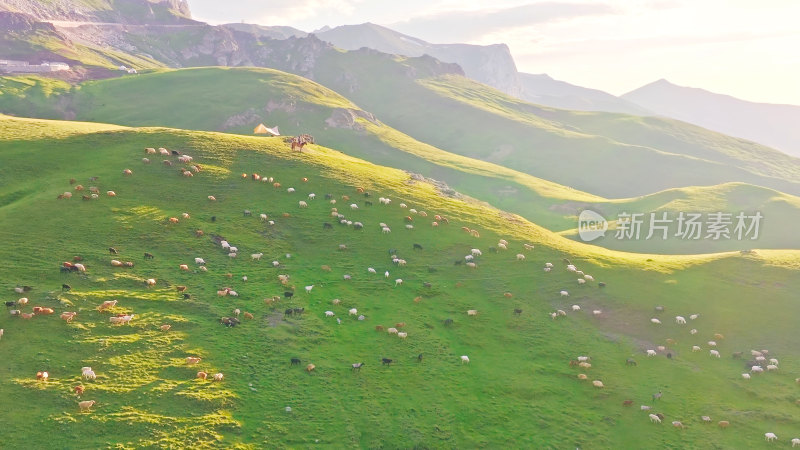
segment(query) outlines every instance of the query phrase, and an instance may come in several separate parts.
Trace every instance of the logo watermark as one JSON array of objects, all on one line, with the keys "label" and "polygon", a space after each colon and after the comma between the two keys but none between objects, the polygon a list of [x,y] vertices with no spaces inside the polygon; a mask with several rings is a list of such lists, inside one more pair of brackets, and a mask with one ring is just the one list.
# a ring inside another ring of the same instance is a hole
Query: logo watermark
[{"label": "logo watermark", "polygon": [[606,232],[608,229],[608,222],[603,216],[596,212],[588,209],[581,212],[579,216],[578,226],[578,230],[581,240],[588,242],[592,241],[600,237],[604,237]]},{"label": "logo watermark", "polygon": [[[706,213],[670,212],[633,213],[621,212],[617,216],[614,238],[620,240],[643,240],[658,239],[665,240],[674,238],[682,240],[698,240],[702,239],[713,240],[754,240],[758,238],[763,215],[759,212],[749,214],[741,211],[737,214],[721,212]],[[578,221],[578,233],[581,240],[589,242],[604,236],[608,228],[608,222],[601,214],[587,209],[580,213]]]}]

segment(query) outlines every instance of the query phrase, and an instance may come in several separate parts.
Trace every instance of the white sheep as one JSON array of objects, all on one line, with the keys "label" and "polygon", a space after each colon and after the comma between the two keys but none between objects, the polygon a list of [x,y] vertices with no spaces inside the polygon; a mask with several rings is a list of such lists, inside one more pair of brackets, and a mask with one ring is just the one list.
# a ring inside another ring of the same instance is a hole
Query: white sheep
[{"label": "white sheep", "polygon": [[602,314],[602,310],[594,310],[592,311],[593,315],[597,316]]},{"label": "white sheep", "polygon": [[594,281],[594,278],[590,275],[584,275],[584,279],[588,281]]},{"label": "white sheep", "polygon": [[751,367],[751,372],[759,373],[763,373],[764,371],[764,370],[761,366],[757,365],[755,365]]},{"label": "white sheep", "polygon": [[646,352],[648,357],[656,356],[657,354],[655,350],[649,349]]},{"label": "white sheep", "polygon": [[248,278],[245,274],[243,277],[242,275],[242,280],[243,282],[247,282],[248,280]]},{"label": "white sheep", "polygon": [[655,318],[652,318],[650,319],[651,323],[656,324],[661,324],[661,321],[659,319]]},{"label": "white sheep", "polygon": [[375,269],[371,267],[367,268],[368,272],[372,274],[376,274],[377,273]]},{"label": "white sheep", "polygon": [[259,217],[260,217],[260,221],[265,222],[268,220],[268,215],[263,213],[261,213]]},{"label": "white sheep", "polygon": [[472,261],[474,260],[474,256],[472,255],[466,255],[465,257],[465,261]]},{"label": "white sheep", "polygon": [[543,272],[549,272],[553,269],[549,267],[545,267],[543,270],[545,271]]},{"label": "white sheep", "polygon": [[235,258],[237,257],[237,253],[235,252],[229,252],[228,254],[229,258]]},{"label": "white sheep", "polygon": [[201,265],[207,264],[206,263],[203,258],[196,257],[195,260],[194,258],[196,264]]},{"label": "white sheep", "polygon": [[324,313],[326,317],[331,317],[335,316],[334,312],[332,311],[325,311],[325,313]]},{"label": "white sheep", "polygon": [[252,261],[253,260],[260,260],[263,256],[263,252],[258,252],[260,253],[251,254]]},{"label": "white sheep", "polygon": [[403,339],[407,338],[408,334],[407,332],[398,332],[397,335],[399,338]]},{"label": "white sheep", "polygon": [[467,363],[471,362],[470,361],[469,357],[466,355],[462,355],[460,359],[461,359],[462,364]]},{"label": "white sheep", "polygon": [[777,436],[773,433],[772,432],[769,432],[765,433],[765,440],[769,442],[771,442],[775,440],[777,440]]},{"label": "white sheep", "polygon": [[714,350],[716,349],[711,349],[709,353],[710,353],[710,355],[715,357],[720,358],[721,356],[719,352],[720,351]]},{"label": "white sheep", "polygon": [[708,341],[708,345],[712,347],[716,347],[717,345],[716,341]]},{"label": "white sheep", "polygon": [[223,240],[220,243],[221,247],[226,250],[230,249],[230,245],[227,241]]},{"label": "white sheep", "polygon": [[690,332],[690,334],[694,335],[697,334],[698,331],[695,329],[691,329]]},{"label": "white sheep", "polygon": [[477,316],[478,312],[477,310],[472,309],[467,311],[468,316]]},{"label": "white sheep", "polygon": [[312,193],[308,194],[309,201],[310,200],[314,200],[316,195],[313,193]]},{"label": "white sheep", "polygon": [[353,210],[359,209],[358,205],[354,203],[352,204],[350,204],[350,208]]},{"label": "white sheep", "polygon": [[561,291],[560,292],[560,296],[563,297],[568,297],[569,295],[568,291],[563,290]]},{"label": "white sheep", "polygon": [[305,208],[309,205],[304,201],[299,201],[298,203],[300,208]]},{"label": "white sheep", "polygon": [[693,314],[689,316],[689,318],[690,320],[694,320],[698,318],[699,316],[699,314]]},{"label": "white sheep", "polygon": [[307,294],[310,294],[314,286],[315,285],[307,285],[309,286],[305,286],[305,290]]},{"label": "white sheep", "polygon": [[389,278],[390,274],[389,271],[385,271],[384,276],[386,277],[384,278]]},{"label": "white sheep", "polygon": [[572,305],[572,307],[571,307],[573,311],[580,311],[581,309],[582,308],[578,305]]},{"label": "white sheep", "polygon": [[778,367],[779,366],[770,364],[771,365],[767,365],[767,371],[774,371],[778,370]]},{"label": "white sheep", "polygon": [[577,280],[578,284],[585,284],[585,279],[580,278],[578,279]]},{"label": "white sheep", "polygon": [[595,381],[592,381],[593,386],[597,388],[604,388],[604,385],[602,381],[598,380],[593,380]]},{"label": "white sheep", "polygon": [[545,267],[548,268],[552,268],[554,267],[552,263],[548,262],[546,264],[545,262]]},{"label": "white sheep", "polygon": [[391,231],[392,230],[388,227],[382,227],[382,233],[385,234],[389,234]]},{"label": "white sheep", "polygon": [[701,347],[700,347],[696,345],[692,346],[692,351],[694,352],[701,351]]},{"label": "white sheep", "polygon": [[287,193],[294,193],[295,191],[295,189],[291,187],[287,189]]},{"label": "white sheep", "polygon": [[680,316],[676,316],[675,319],[677,324],[686,324],[686,320],[684,317]]},{"label": "white sheep", "polygon": [[471,255],[476,256],[482,256],[482,254],[481,250],[474,248],[472,249],[471,250]]},{"label": "white sheep", "polygon": [[520,261],[524,261],[525,259],[525,255],[523,254],[517,254],[516,257],[517,260]]},{"label": "white sheep", "polygon": [[238,253],[238,247],[234,246],[230,246],[228,250],[230,252],[234,253]]},{"label": "white sheep", "polygon": [[779,363],[777,359],[775,358],[771,358],[769,361],[770,364],[775,365],[777,366]]},{"label": "white sheep", "polygon": [[352,308],[348,311],[349,315],[357,315],[358,313],[358,312],[356,308]]},{"label": "white sheep", "polygon": [[651,422],[656,423],[661,423],[661,420],[657,415],[653,414],[649,414],[649,419],[650,417]]},{"label": "white sheep", "polygon": [[800,445],[800,438],[793,438],[791,441],[793,447]]},{"label": "white sheep", "polygon": [[403,282],[403,280],[399,278],[395,280],[395,287],[402,284]]},{"label": "white sheep", "polygon": [[746,380],[750,380],[751,379],[751,375],[748,373],[743,373],[742,376],[742,378]]}]

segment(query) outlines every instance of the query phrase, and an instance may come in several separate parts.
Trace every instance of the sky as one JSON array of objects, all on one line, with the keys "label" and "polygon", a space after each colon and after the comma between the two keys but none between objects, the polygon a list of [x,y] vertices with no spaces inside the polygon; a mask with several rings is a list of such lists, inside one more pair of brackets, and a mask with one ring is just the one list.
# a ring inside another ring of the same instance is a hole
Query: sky
[{"label": "sky", "polygon": [[546,73],[553,78],[619,95],[662,78],[679,85],[700,88],[756,102],[800,104],[800,0],[586,0],[563,1],[475,0],[248,0],[188,0],[194,18],[214,24],[243,21],[262,25],[288,25],[309,32],[323,27],[372,22],[433,43],[508,44],[520,72]]}]

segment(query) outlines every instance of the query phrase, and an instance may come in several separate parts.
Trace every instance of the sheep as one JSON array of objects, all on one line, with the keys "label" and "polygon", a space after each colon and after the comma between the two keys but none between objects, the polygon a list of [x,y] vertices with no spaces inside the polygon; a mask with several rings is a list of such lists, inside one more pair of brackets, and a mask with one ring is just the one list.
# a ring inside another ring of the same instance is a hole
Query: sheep
[{"label": "sheep", "polygon": [[132,171],[130,169],[126,169],[124,170],[123,171],[123,175],[128,176],[132,175]]},{"label": "sheep", "polygon": [[171,325],[169,324],[164,324],[160,326],[160,330],[163,331],[169,331],[171,327]]},{"label": "sheep", "polygon": [[397,334],[399,332],[396,327],[391,327],[387,329],[387,333],[390,334]]},{"label": "sheep", "polygon": [[771,358],[769,361],[770,364],[775,365],[777,366],[779,363],[777,359],[775,358]]},{"label": "sheep", "polygon": [[742,376],[742,378],[746,380],[750,380],[751,379],[751,375],[748,373],[743,373]]},{"label": "sheep", "polygon": [[208,375],[208,373],[203,371],[199,371],[198,373],[197,371],[196,377],[197,379],[206,380]]},{"label": "sheep", "polygon": [[584,279],[587,281],[594,281],[594,278],[590,275],[584,275]]},{"label": "sheep", "polygon": [[800,438],[793,438],[791,441],[793,447],[800,445]]},{"label": "sheep", "polygon": [[571,307],[573,311],[580,311],[581,309],[582,308],[578,305],[572,305],[572,307]]},{"label": "sheep", "polygon": [[233,253],[238,253],[238,248],[234,246],[230,246],[228,250]]},{"label": "sheep", "polygon": [[309,286],[305,286],[305,290],[307,294],[310,294],[314,286],[315,285],[307,285]]},{"label": "sheep", "polygon": [[556,311],[556,314],[559,316],[565,316],[567,315],[565,311],[559,309],[559,310]]},{"label": "sheep", "polygon": [[[77,314],[77,312],[63,312],[60,316],[61,319],[66,321],[67,323],[71,323],[71,322]],[[0,336],[2,336],[2,333],[0,333]]]},{"label": "sheep", "polygon": [[770,364],[766,366],[768,372],[769,371],[774,371],[778,370],[778,367],[779,366]]},{"label": "sheep", "polygon": [[649,349],[646,352],[648,357],[656,356],[657,354],[655,350]]},{"label": "sheep", "polygon": [[4,329],[0,329],[0,337],[1,339],[4,333]]},{"label": "sheep", "polygon": [[310,363],[306,367],[306,371],[310,373],[310,372],[314,370],[316,366],[315,365]]},{"label": "sheep", "polygon": [[334,312],[332,311],[324,311],[325,317],[331,317],[335,316]]},{"label": "sheep", "polygon": [[303,201],[299,201],[298,203],[300,208],[304,208],[308,207],[308,206],[307,202]]},{"label": "sheep", "polygon": [[761,366],[757,365],[755,365],[751,367],[751,372],[762,373],[764,372],[764,370]]},{"label": "sheep", "polygon": [[217,200],[215,196],[211,195],[210,195],[207,197],[209,201],[215,201]]},{"label": "sheep", "polygon": [[568,297],[569,295],[568,291],[563,290],[561,291],[560,292],[560,296],[563,297]]},{"label": "sheep", "polygon": [[661,419],[656,415],[651,413],[652,414],[649,414],[650,421],[653,423],[661,423]]},{"label": "sheep", "polygon": [[341,300],[339,299],[333,299],[332,302],[333,305],[339,305],[341,304]]},{"label": "sheep", "polygon": [[397,286],[402,284],[403,282],[403,280],[399,278],[395,280],[395,287],[397,287]]},{"label": "sheep", "polygon": [[228,291],[228,295],[235,297],[237,297],[239,296],[238,292],[237,292],[233,290],[229,289]]},{"label": "sheep", "polygon": [[223,381],[224,375],[221,373],[217,373],[213,375],[213,381]]},{"label": "sheep", "polygon": [[398,332],[397,334],[399,338],[404,339],[408,336],[408,333],[406,332]]},{"label": "sheep", "polygon": [[716,347],[717,345],[716,341],[707,341],[708,345],[712,347]]},{"label": "sheep", "polygon": [[367,271],[372,274],[376,274],[377,273],[375,269],[371,267],[369,267],[368,266]]},{"label": "sheep", "polygon": [[194,260],[196,264],[201,265],[207,264],[203,258],[196,257]]},{"label": "sheep", "polygon": [[387,234],[391,232],[391,229],[388,227],[382,227],[382,232],[383,234]]},{"label": "sheep", "polygon": [[92,400],[88,401],[82,401],[78,403],[81,412],[90,412],[90,408],[96,404],[96,400]]},{"label": "sheep", "polygon": [[462,364],[467,363],[471,362],[470,361],[469,357],[467,355],[463,355],[460,357]]},{"label": "sheep", "polygon": [[115,191],[111,190],[110,190],[106,192],[107,196],[113,197],[117,196],[116,195]]},{"label": "sheep", "polygon": [[202,358],[198,357],[187,357],[185,358],[187,366],[188,365],[191,365],[196,364],[200,362]]},{"label": "sheep", "polygon": [[188,265],[184,264],[180,264],[182,265],[179,265],[179,269],[184,271],[188,271],[190,270]]},{"label": "sheep", "polygon": [[777,440],[777,436],[773,433],[772,432],[769,432],[765,433],[765,440],[769,442],[771,442],[775,440]]},{"label": "sheep", "polygon": [[19,298],[16,303],[18,305],[25,305],[28,303],[29,299],[25,297],[21,297],[23,298]]},{"label": "sheep", "polygon": [[467,311],[468,316],[477,316],[478,312],[477,310],[472,309]]},{"label": "sheep", "polygon": [[692,347],[692,351],[695,352],[700,351],[702,350],[701,347],[700,347],[696,345],[693,346]]},{"label": "sheep", "polygon": [[585,284],[585,280],[581,278],[577,279],[578,284]]},{"label": "sheep", "polygon": [[384,276],[386,277],[384,278],[389,278],[390,274],[389,271],[385,271]]},{"label": "sheep", "polygon": [[111,300],[109,301],[105,301],[99,306],[97,308],[98,311],[103,311],[112,308],[117,304],[118,300]]},{"label": "sheep", "polygon": [[481,250],[474,248],[472,249],[471,250],[471,255],[474,256],[482,256],[482,254]]},{"label": "sheep", "polygon": [[36,377],[38,380],[45,381],[45,382],[48,380],[49,376],[48,372],[44,371],[40,371],[42,372],[37,372]]},{"label": "sheep", "polygon": [[710,351],[710,356],[713,356],[719,358],[721,357],[719,351],[713,349],[711,350]]},{"label": "sheep", "polygon": [[686,324],[686,320],[684,317],[680,316],[676,316],[675,319],[677,324]]},{"label": "sheep", "polygon": [[358,312],[356,308],[352,308],[348,311],[349,315],[357,315],[358,313]]},{"label": "sheep", "polygon": [[86,268],[83,264],[77,263],[73,266],[76,267],[78,271],[82,272],[86,272]]},{"label": "sheep", "polygon": [[719,421],[718,424],[719,427],[725,429],[723,428],[727,428],[729,425],[730,424],[729,421]]},{"label": "sheep", "polygon": [[697,329],[691,329],[690,332],[690,334],[694,335],[697,334],[698,330],[697,332]]},{"label": "sheep", "polygon": [[89,367],[84,367],[82,371],[82,378],[86,379],[87,380],[94,380],[96,379],[96,375],[94,371]]},{"label": "sheep", "polygon": [[150,279],[146,279],[145,282],[146,286],[149,287],[155,286],[156,282],[157,281],[153,278],[148,278]]},{"label": "sheep", "polygon": [[656,324],[661,324],[661,321],[659,319],[655,318],[652,318],[650,319],[651,323]]},{"label": "sheep", "polygon": [[680,428],[682,429],[686,427],[679,421],[673,421],[672,423],[673,427]]},{"label": "sheep", "polygon": [[229,252],[228,255],[229,258],[235,258],[237,257],[237,253],[235,252]]},{"label": "sheep", "polygon": [[585,362],[580,362],[579,361],[578,366],[582,368],[586,368],[587,369],[592,367],[591,363]]},{"label": "sheep", "polygon": [[593,386],[597,388],[604,388],[604,385],[602,381],[598,380],[593,380],[595,381],[592,381]]}]

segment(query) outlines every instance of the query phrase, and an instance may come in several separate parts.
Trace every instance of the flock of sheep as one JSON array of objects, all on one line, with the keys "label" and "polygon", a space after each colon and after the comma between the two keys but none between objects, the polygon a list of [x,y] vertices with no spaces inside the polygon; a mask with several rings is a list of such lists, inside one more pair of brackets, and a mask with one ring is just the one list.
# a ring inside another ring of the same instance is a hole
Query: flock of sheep
[{"label": "flock of sheep", "polygon": [[[178,170],[182,176],[189,178],[203,169],[200,165],[193,163],[193,157],[163,148],[147,148],[145,153],[178,156],[178,161],[188,166]],[[777,371],[779,362],[774,357],[767,360],[768,350],[751,352],[754,360],[749,373],[742,374],[743,379],[750,379],[751,374],[764,372],[762,365],[766,365],[766,371]],[[350,220],[339,211],[332,195],[326,193],[325,198],[331,206],[330,217],[340,225],[359,230],[364,228],[363,222]],[[400,203],[398,207],[409,213],[403,219],[406,230],[413,230],[419,218],[427,218],[428,214]],[[564,259],[565,270],[575,275],[577,285],[595,283],[594,277],[581,271],[571,261]],[[477,270],[479,258],[484,254],[479,248],[472,248],[462,261],[455,262]],[[10,313],[25,319],[54,313],[53,309],[36,306],[30,314],[15,308]],[[377,331],[384,331],[401,339],[408,339],[408,332],[401,330],[406,326],[405,322],[399,322],[393,327],[374,326]],[[241,250],[220,237],[214,240],[232,261],[236,259]],[[108,321],[113,325],[123,326],[136,318],[136,314],[112,314]],[[283,298],[291,298],[295,294],[288,274],[280,274],[277,279],[285,289]],[[282,187],[273,177],[263,177],[254,173],[241,176],[257,182],[270,183],[276,190]],[[222,317],[219,322],[230,327],[239,325],[240,307],[232,310],[233,317]],[[62,263],[62,271],[86,272],[86,266],[77,261]],[[711,357],[721,358],[716,341],[723,339],[723,335],[715,334],[715,340],[707,341]],[[569,364],[588,370],[592,365],[588,356],[579,356]],[[209,266],[204,257],[196,256],[193,264],[201,272],[207,272]],[[309,193],[306,200],[298,200],[298,208],[305,211],[316,198],[316,194]],[[117,300],[103,302],[97,309],[99,313],[109,312],[117,306]],[[238,291],[230,287],[222,287],[216,292],[220,296],[239,297]],[[430,224],[434,228],[450,223],[446,217],[436,214]],[[86,381],[95,380],[96,376],[91,367],[82,367],[82,378]],[[511,246],[508,241],[501,239],[491,249],[496,252],[505,251]],[[406,266],[407,261],[391,251],[391,263],[397,267]],[[87,412],[97,403],[92,400],[78,402],[80,412]],[[109,262],[112,267],[133,267],[133,262],[113,259]],[[359,322],[367,318],[354,307],[346,308],[348,316],[356,316]],[[276,223],[266,213],[260,213],[257,218],[268,227]],[[652,357],[667,350],[666,346],[657,346],[656,349],[646,349],[646,356]],[[59,316],[67,323],[72,322],[79,313],[66,311]],[[29,301],[24,297],[14,302],[6,302],[6,306],[24,307]],[[182,213],[181,218],[171,217],[167,222],[174,224],[190,219],[189,213]],[[334,310],[325,310],[323,316],[343,323]],[[302,315],[306,308],[289,308],[284,315]],[[259,251],[250,254],[250,260],[258,264],[265,255]],[[186,356],[186,365],[197,365],[202,359],[196,356]],[[365,197],[365,205],[371,206],[370,194],[360,187],[356,191]],[[384,222],[377,225],[382,234],[389,234],[393,230]],[[549,314],[553,320],[567,315],[566,311],[559,309]],[[86,388],[85,383],[72,387],[77,396],[82,396]],[[664,415],[649,413],[650,421],[661,424]],[[36,379],[46,382],[50,376],[46,371],[39,371]],[[157,284],[156,278],[146,278],[143,283],[149,288]],[[209,375],[207,371],[197,371],[196,379],[206,380]],[[675,324],[686,325],[688,320],[682,316],[675,316]],[[180,264],[177,269],[186,272],[194,271],[189,264]],[[393,200],[382,197],[377,200],[380,205],[389,206]],[[551,273],[555,267],[548,261],[543,267],[544,273]],[[477,230],[461,227],[470,236],[481,236]],[[280,295],[265,299],[265,303],[272,304],[281,300]],[[602,380],[593,380],[592,385],[599,389],[606,388]],[[224,376],[221,372],[210,375],[213,381],[222,381]],[[513,259],[521,262],[526,260],[525,253],[517,253]],[[91,186],[89,199],[97,198],[99,191]],[[364,362],[350,364],[353,371],[360,371]],[[378,271],[373,267],[367,267],[368,275],[378,276]],[[311,295],[315,284],[305,286],[305,294]],[[68,199],[73,195],[68,191],[59,195],[59,199]],[[309,372],[316,370],[316,364],[308,363],[305,370]],[[348,208],[352,211],[360,209],[357,203],[348,203]],[[477,309],[466,310],[467,316],[478,316]],[[461,364],[469,364],[470,358],[466,355],[461,355]],[[562,298],[569,298],[569,291],[563,290],[557,294]],[[159,328],[166,333],[170,330],[171,324],[163,324]],[[581,312],[581,305],[575,304],[570,307],[573,312]],[[403,279],[396,278],[393,287],[402,287]],[[270,263],[276,268],[282,267],[282,262],[277,259]],[[672,421],[673,427],[684,428],[682,421]],[[650,320],[653,325],[662,325],[661,320],[655,317]],[[254,319],[253,313],[244,311],[244,319]],[[769,442],[778,438],[772,433],[765,433]],[[524,251],[534,250],[533,244],[523,244]],[[123,176],[133,176],[133,170],[124,169]],[[187,290],[187,286],[175,286],[180,294]],[[341,300],[333,299],[332,306],[343,306]],[[577,379],[588,380],[586,373],[579,373]],[[285,192],[289,195],[294,194],[297,189],[290,187]],[[339,244],[339,251],[348,251],[346,244]],[[693,353],[703,349],[698,345],[692,345]],[[383,357],[383,364],[390,365],[393,360]],[[729,422],[720,420],[719,427],[727,427]],[[352,274],[344,274],[344,281],[352,280]],[[792,439],[792,446],[800,445],[800,439]],[[217,202],[216,196],[208,195],[209,202]],[[698,318],[697,314],[688,315],[690,322]],[[598,316],[603,312],[596,308],[591,314]],[[323,229],[333,228],[332,224],[324,222]],[[163,165],[172,166],[173,162],[167,158]],[[301,363],[298,358],[292,358],[292,365]],[[194,233],[199,237],[205,235],[201,229]],[[382,275],[388,279],[391,273],[387,269]],[[116,197],[115,191],[108,191],[107,196]],[[245,209],[244,216],[252,216],[252,212]],[[113,247],[108,250],[114,255],[119,254]],[[330,266],[322,266],[323,271],[330,272]],[[422,245],[414,244],[414,248],[422,251]],[[627,399],[623,405],[630,406],[633,402]],[[636,365],[635,360],[629,359],[628,365]],[[145,165],[150,163],[149,158],[142,158]],[[650,411],[650,407],[643,405],[642,411]],[[514,314],[522,314],[522,309],[515,309]],[[145,260],[154,256],[145,252]],[[697,335],[697,329],[691,329],[690,334]],[[452,319],[446,319],[445,325],[452,324]],[[351,199],[345,195],[341,199],[347,202]],[[702,416],[703,422],[709,422],[710,418]],[[301,178],[302,183],[308,183],[308,178]],[[80,192],[84,188],[79,185],[75,189]],[[247,276],[242,276],[242,281],[247,282]],[[0,328],[0,339],[5,331]],[[285,258],[289,259],[293,256],[286,253]],[[69,290],[69,286],[65,284],[62,289]],[[21,287],[16,292],[26,292]],[[668,345],[675,342],[668,338]],[[190,298],[189,294],[184,294],[184,298]],[[663,307],[656,310],[663,313]],[[604,287],[602,282],[596,286]],[[415,303],[422,299],[417,297]]]}]

